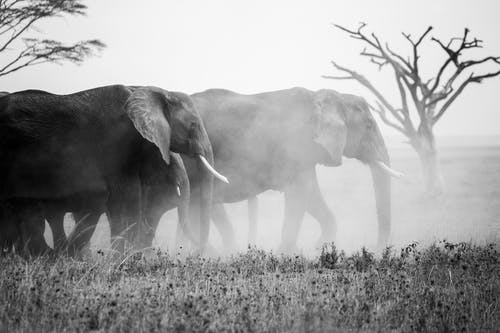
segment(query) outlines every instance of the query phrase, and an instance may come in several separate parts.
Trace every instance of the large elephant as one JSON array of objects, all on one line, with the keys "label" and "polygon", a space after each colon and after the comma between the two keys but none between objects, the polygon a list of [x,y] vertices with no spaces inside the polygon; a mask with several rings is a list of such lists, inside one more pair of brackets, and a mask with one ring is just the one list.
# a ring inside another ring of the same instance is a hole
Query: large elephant
[{"label": "large elephant", "polygon": [[[202,117],[214,150],[215,164],[231,180],[230,184],[216,183],[214,190],[214,207],[212,217],[219,228],[227,245],[233,242],[232,227],[221,203],[234,202],[251,198],[268,189],[285,191],[285,216],[281,248],[286,251],[294,248],[303,214],[307,211],[322,224],[322,241],[334,240],[336,229],[335,220],[320,192],[314,166],[319,163],[329,166],[339,166],[342,162],[342,156],[356,158],[369,165],[373,176],[379,226],[379,245],[386,244],[390,233],[391,209],[389,173],[394,173],[389,167],[389,158],[384,141],[365,101],[360,97],[338,93],[332,90],[322,90],[313,92],[300,87],[286,90],[252,95],[243,95],[220,89],[212,89],[191,96]],[[197,221],[196,203],[200,196],[200,175],[196,167],[196,161],[183,155],[191,186],[191,221]],[[161,213],[148,219],[151,230],[155,230]],[[253,198],[250,202],[249,213],[254,212],[257,201]],[[158,205],[158,212],[162,211],[162,205]]]},{"label": "large elephant", "polygon": [[[213,218],[227,244],[233,237],[231,226],[220,203],[235,202],[250,198],[268,189],[284,191],[285,209],[281,249],[286,251],[294,249],[303,215],[307,210],[322,226],[322,241],[334,240],[336,231],[334,216],[328,208],[320,192],[314,165],[339,166],[342,162],[342,156],[359,160],[370,167],[374,184],[379,229],[378,243],[381,248],[388,242],[391,220],[391,193],[390,176],[397,173],[389,167],[389,157],[383,138],[366,102],[360,97],[325,89],[314,92],[300,88],[249,95],[238,94],[227,90],[212,89],[191,96],[203,120],[213,147],[216,167],[229,178],[230,184],[217,183],[214,188],[214,201]],[[192,158],[184,158],[192,188],[197,186],[197,173]],[[192,201],[196,201],[196,192],[192,191]]]},{"label": "large elephant", "polygon": [[[106,207],[109,213],[111,233],[119,250],[124,251],[125,242],[116,238],[125,232],[129,241],[135,243],[141,219],[144,187],[141,178],[142,167],[152,152],[162,157],[165,164],[171,164],[171,151],[192,156],[196,159],[201,177],[202,198],[199,218],[205,222],[201,234],[208,234],[213,182],[212,171],[213,156],[211,146],[201,120],[190,98],[186,94],[170,92],[154,87],[129,87],[117,85],[98,88],[69,95],[55,95],[38,91],[26,91],[10,94],[0,98],[0,173],[3,177],[0,181],[0,200],[3,205],[15,205],[15,209],[3,211],[15,211],[18,217],[37,215],[27,210],[35,206],[23,202],[55,202],[83,194],[87,197],[89,193],[107,196]],[[39,251],[37,247],[33,241],[33,251]],[[203,243],[206,237],[202,237],[200,247]]]}]

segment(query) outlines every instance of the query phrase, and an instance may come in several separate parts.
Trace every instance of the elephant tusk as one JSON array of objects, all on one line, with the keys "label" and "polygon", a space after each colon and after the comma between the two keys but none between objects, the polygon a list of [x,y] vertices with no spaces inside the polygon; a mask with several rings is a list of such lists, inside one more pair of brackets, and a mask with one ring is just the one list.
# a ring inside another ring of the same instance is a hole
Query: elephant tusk
[{"label": "elephant tusk", "polygon": [[217,178],[222,181],[226,183],[229,183],[228,179],[215,170],[206,159],[204,156],[200,155],[198,155],[200,159],[209,172],[211,173]]},{"label": "elephant tusk", "polygon": [[391,168],[384,163],[380,161],[376,161],[377,165],[385,172],[389,175],[396,178],[400,178],[404,176],[404,174]]},{"label": "elephant tusk", "polygon": [[176,186],[176,191],[178,196],[180,197],[181,195],[181,191],[179,186]]}]

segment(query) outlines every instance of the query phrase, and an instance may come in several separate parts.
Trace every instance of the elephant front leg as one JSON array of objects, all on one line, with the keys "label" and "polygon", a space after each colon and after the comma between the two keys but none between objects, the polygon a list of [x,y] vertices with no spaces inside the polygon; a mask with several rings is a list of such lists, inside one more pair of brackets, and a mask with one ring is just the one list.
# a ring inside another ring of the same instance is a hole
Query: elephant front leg
[{"label": "elephant front leg", "polygon": [[143,213],[143,219],[140,224],[138,242],[139,246],[143,248],[151,248],[153,244],[154,237],[161,218],[163,214],[166,210],[167,203],[163,200],[155,198],[151,192],[143,194],[145,205],[145,209]]},{"label": "elephant front leg", "polygon": [[317,245],[320,246],[327,242],[331,242],[336,240],[336,236],[337,228],[335,216],[329,208],[320,190],[315,168],[311,174],[310,185],[311,183],[311,190],[309,195],[309,199],[307,207],[307,212],[318,221],[321,227],[321,235]]},{"label": "elephant front leg", "polygon": [[53,242],[53,248],[58,252],[63,251],[67,246],[67,238],[64,229],[64,218],[65,212],[57,207],[49,207],[45,206],[45,217],[50,227],[52,232]]},{"label": "elephant front leg", "polygon": [[297,243],[298,235],[302,221],[308,205],[309,195],[311,190],[310,175],[311,170],[308,171],[301,173],[297,178],[295,182],[287,187],[284,192],[285,200],[285,209],[284,220],[282,230],[282,242],[280,248],[279,247],[280,252],[289,253],[297,252]]},{"label": "elephant front leg", "polygon": [[135,247],[137,238],[139,235],[139,224],[141,220],[141,187],[138,176],[137,179],[129,180],[117,186],[111,186],[108,203],[109,221],[112,247],[117,253],[122,254]]}]

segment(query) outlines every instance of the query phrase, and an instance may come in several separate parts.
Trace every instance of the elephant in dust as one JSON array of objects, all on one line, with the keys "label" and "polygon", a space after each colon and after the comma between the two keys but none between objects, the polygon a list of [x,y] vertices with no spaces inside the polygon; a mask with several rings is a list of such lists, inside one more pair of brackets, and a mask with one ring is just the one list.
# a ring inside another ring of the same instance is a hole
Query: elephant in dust
[{"label": "elephant in dust", "polygon": [[[229,178],[230,183],[217,182],[214,187],[214,207],[212,217],[226,244],[231,244],[234,238],[232,229],[222,204],[253,198],[258,194],[269,189],[284,191],[285,207],[281,249],[285,251],[294,250],[303,216],[307,210],[320,224],[322,232],[321,242],[335,240],[336,226],[334,217],[320,191],[315,169],[316,164],[335,167],[341,165],[343,156],[357,159],[369,166],[373,179],[378,221],[378,247],[384,247],[389,240],[391,221],[391,177],[399,174],[389,167],[390,161],[385,142],[365,100],[360,97],[325,89],[313,92],[303,88],[293,88],[285,90],[249,95],[244,95],[221,89],[213,89],[191,95],[202,118],[214,151],[215,167]],[[183,157],[191,183],[191,201],[196,202],[198,177],[194,162],[191,157]],[[254,198],[249,210],[255,214],[257,202]],[[195,207],[191,208],[193,216],[190,220],[196,224]]]},{"label": "elephant in dust", "polygon": [[[171,162],[171,152],[183,153],[196,159],[201,182],[200,219],[205,222],[201,229],[200,247],[206,244],[212,200],[213,173],[219,174],[212,168],[213,156],[211,145],[201,119],[188,95],[152,87],[131,87],[116,85],[97,88],[68,95],[56,95],[39,91],[23,91],[6,95],[0,98],[0,201],[1,230],[6,229],[11,236],[17,230],[25,241],[23,245],[32,253],[37,254],[50,251],[40,235],[39,228],[32,228],[30,222],[43,220],[43,208],[79,197],[89,198],[89,194],[95,194],[97,202],[102,202],[103,196],[110,221],[110,228],[116,250],[123,252],[126,244],[137,245],[143,204],[142,196],[147,190],[141,174],[145,163],[154,154],[161,157],[164,164],[168,166]],[[94,205],[83,202],[83,210],[99,211]],[[2,247],[10,245],[11,240],[2,238]],[[127,239],[118,238],[124,233]],[[34,234],[28,235],[30,229]]]},{"label": "elephant in dust", "polygon": [[[181,158],[179,154],[171,152],[169,165],[165,166],[161,156],[156,152],[154,147],[147,148],[153,150],[147,154],[148,158],[142,161],[140,173],[142,191],[141,195],[142,203],[142,219],[137,236],[138,247],[148,247],[152,242],[156,228],[153,230],[149,225],[148,221],[159,219],[164,212],[176,207],[178,211],[180,229],[187,234],[193,243],[198,244],[197,240],[188,229],[187,223],[190,193],[189,180]],[[84,193],[79,196],[56,202],[46,202],[42,204],[43,214],[51,228],[54,240],[54,248],[73,256],[80,253],[84,246],[88,244],[94,232],[101,214],[106,213],[106,198],[89,193]],[[76,223],[73,231],[67,237],[64,230],[64,217],[66,212],[71,212]]]},{"label": "elephant in dust", "polygon": [[[214,151],[215,164],[229,179],[231,183],[216,182],[214,190],[214,204],[212,217],[221,232],[226,245],[233,242],[233,232],[222,203],[239,201],[251,198],[248,213],[256,212],[257,201],[255,195],[269,189],[279,190],[285,192],[285,220],[283,226],[281,250],[294,250],[302,218],[306,210],[320,223],[322,230],[322,241],[334,240],[336,231],[335,219],[321,194],[315,171],[315,165],[339,166],[342,162],[342,157],[355,158],[369,166],[373,177],[379,227],[378,243],[381,247],[387,243],[390,231],[391,213],[390,180],[389,176],[398,174],[389,167],[389,158],[384,141],[365,101],[360,97],[338,93],[332,90],[322,90],[314,92],[300,88],[251,95],[243,95],[220,89],[212,89],[191,96],[202,118]],[[200,199],[200,175],[192,158],[183,156],[191,185],[191,221],[199,224],[196,202]],[[152,230],[156,229],[159,217],[148,220]],[[257,220],[254,213],[252,220]]]}]

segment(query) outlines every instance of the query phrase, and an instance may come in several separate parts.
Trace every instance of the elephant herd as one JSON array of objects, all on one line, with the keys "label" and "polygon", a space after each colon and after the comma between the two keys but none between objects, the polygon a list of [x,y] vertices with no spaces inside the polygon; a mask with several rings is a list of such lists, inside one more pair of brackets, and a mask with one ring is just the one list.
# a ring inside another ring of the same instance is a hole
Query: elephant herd
[{"label": "elephant herd", "polygon": [[[336,227],[335,220],[320,191],[315,169],[316,164],[335,167],[342,164],[342,157],[354,158],[369,166],[373,179],[379,229],[378,246],[383,246],[388,242],[391,222],[391,177],[399,174],[389,167],[389,157],[383,138],[366,102],[360,97],[327,90],[312,91],[300,88],[245,95],[222,89],[212,89],[191,95],[150,87],[113,85],[66,95],[57,95],[37,90],[0,94],[0,244],[3,253],[14,250],[24,254],[34,255],[63,252],[76,256],[89,241],[100,217],[105,212],[109,222],[113,248],[119,253],[151,246],[159,220],[166,211],[177,208],[180,228],[185,237],[201,253],[207,248],[211,219],[216,224],[227,246],[234,242],[232,227],[224,209],[224,203],[248,200],[251,218],[255,220],[256,196],[266,190],[278,190],[284,193],[285,203],[281,250],[294,251],[303,215],[308,212],[320,223],[322,232],[321,242],[335,240]],[[64,230],[64,215],[70,211],[77,222],[73,231],[67,237]],[[45,220],[51,225],[54,241],[54,250],[47,245],[44,238]]]}]

